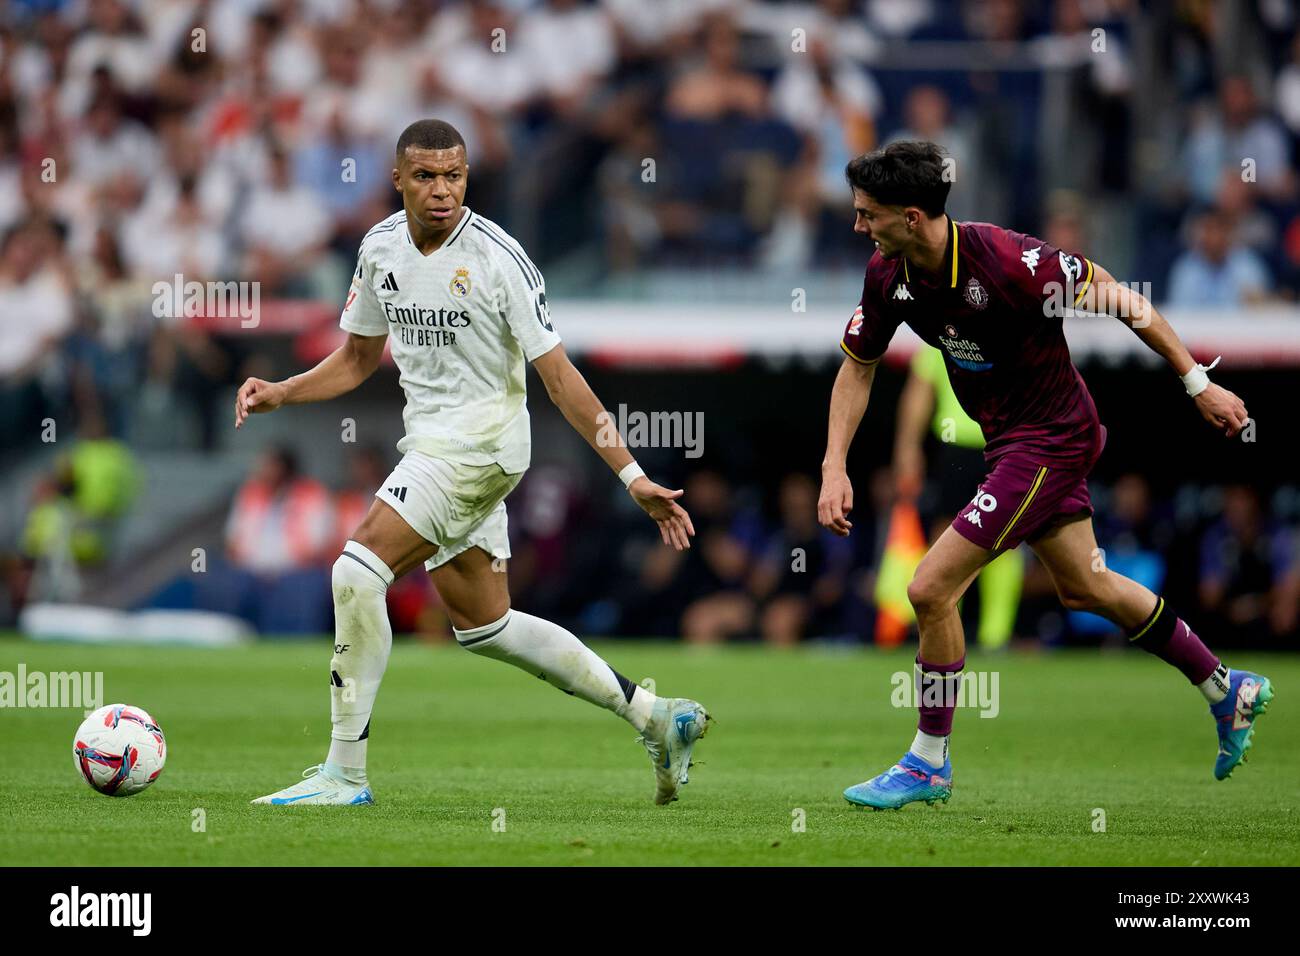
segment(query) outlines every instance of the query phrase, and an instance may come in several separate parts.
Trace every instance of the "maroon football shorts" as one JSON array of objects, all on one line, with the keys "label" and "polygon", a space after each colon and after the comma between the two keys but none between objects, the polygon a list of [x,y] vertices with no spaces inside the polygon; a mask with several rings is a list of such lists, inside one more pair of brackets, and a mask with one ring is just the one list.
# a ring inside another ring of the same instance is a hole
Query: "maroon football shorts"
[{"label": "maroon football shorts", "polygon": [[961,509],[952,523],[953,528],[977,546],[988,550],[999,551],[1014,549],[1020,542],[1034,539],[1061,524],[1093,514],[1086,478],[1093,462],[1060,463],[1041,459],[1031,450],[1011,450],[999,457],[979,487],[973,499]]}]

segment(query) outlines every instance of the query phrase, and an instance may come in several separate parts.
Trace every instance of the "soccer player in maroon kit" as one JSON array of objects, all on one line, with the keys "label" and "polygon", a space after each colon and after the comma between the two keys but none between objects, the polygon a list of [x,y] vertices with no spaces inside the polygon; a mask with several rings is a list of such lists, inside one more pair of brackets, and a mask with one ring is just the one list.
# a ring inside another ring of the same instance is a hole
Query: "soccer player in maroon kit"
[{"label": "soccer player in maroon kit", "polygon": [[1088,259],[988,223],[955,223],[943,212],[950,187],[943,152],[933,143],[904,141],[850,161],[845,173],[853,192],[857,231],[878,246],[867,266],[862,298],[840,342],[846,355],[833,389],[818,511],[821,525],[842,536],[850,534],[853,491],[845,469],[848,447],[865,411],[877,365],[898,325],[905,322],[925,341],[941,350],[959,403],[984,431],[989,472],[970,500],[924,557],[907,590],[921,633],[916,675],[920,716],[916,738],[897,766],[844,792],[850,803],[882,809],[949,799],[953,779],[948,744],[966,647],[956,604],[985,563],[1026,540],[1050,573],[1064,607],[1098,613],[1125,629],[1132,642],[1177,668],[1207,697],[1220,741],[1213,774],[1223,780],[1245,756],[1257,717],[1274,694],[1266,677],[1226,667],[1166,602],[1145,587],[1100,565],[1086,480],[1106,441],[1095,405],[1068,352],[1061,322],[1069,309],[1120,317],[1180,375],[1201,416],[1231,439],[1249,420],[1240,398],[1211,382],[1152,304]]}]

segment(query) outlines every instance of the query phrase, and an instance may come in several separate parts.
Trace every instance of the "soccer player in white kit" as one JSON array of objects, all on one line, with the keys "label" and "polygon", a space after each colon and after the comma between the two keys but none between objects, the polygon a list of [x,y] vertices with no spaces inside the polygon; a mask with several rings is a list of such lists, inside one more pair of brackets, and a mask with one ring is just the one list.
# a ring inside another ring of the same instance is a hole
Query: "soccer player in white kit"
[{"label": "soccer player in white kit", "polygon": [[375,372],[388,339],[406,399],[401,460],[332,568],[336,634],[331,667],[332,742],[325,762],[305,770],[302,781],[252,802],[281,805],[368,804],[374,800],[365,769],[370,718],[391,649],[392,634],[384,599],[393,580],[423,562],[446,607],[458,643],[471,652],[513,664],[565,691],[620,715],[637,729],[656,772],[655,803],[671,803],[687,777],[693,745],[708,728],[710,716],[695,700],[658,697],[621,675],[561,626],[511,608],[506,576],[493,561],[510,557],[505,500],[530,463],[530,430],[525,398],[525,362],[534,364],[556,406],[624,483],[633,499],[657,524],[665,544],[683,550],[694,532],[689,516],[675,501],[680,495],[649,480],[622,442],[600,441],[604,407],[569,360],[551,323],[541,274],[511,236],[463,204],[469,168],[464,140],[452,126],[424,119],[409,126],[398,140],[393,180],[405,209],[374,226],[362,241],[356,273],[340,322],[349,340],[313,369],[276,383],[249,377],[236,394],[235,425],[285,405],[329,400],[354,389]]}]

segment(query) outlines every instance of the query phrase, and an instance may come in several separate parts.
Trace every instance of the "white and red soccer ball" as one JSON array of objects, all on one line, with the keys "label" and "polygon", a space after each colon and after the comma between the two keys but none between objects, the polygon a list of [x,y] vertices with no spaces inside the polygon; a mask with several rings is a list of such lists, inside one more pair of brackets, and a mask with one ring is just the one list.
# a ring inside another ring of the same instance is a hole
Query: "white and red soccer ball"
[{"label": "white and red soccer ball", "polygon": [[110,796],[127,796],[145,790],[162,773],[166,758],[166,746],[163,732],[155,720],[142,708],[121,704],[110,704],[96,710],[78,727],[73,746],[74,763],[78,771],[94,790]]}]

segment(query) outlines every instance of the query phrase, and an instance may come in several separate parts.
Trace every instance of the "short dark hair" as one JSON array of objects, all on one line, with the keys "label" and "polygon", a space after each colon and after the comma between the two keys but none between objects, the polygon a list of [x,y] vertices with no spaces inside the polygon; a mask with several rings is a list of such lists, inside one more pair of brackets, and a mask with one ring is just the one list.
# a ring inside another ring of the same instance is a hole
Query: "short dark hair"
[{"label": "short dark hair", "polygon": [[403,157],[406,149],[412,146],[422,149],[442,150],[458,147],[466,148],[463,137],[451,124],[435,119],[425,119],[414,122],[403,131],[398,140],[396,148],[396,155],[399,160]]},{"label": "short dark hair", "polygon": [[916,206],[932,217],[943,215],[951,183],[945,176],[945,154],[941,147],[931,142],[921,141],[903,141],[894,143],[851,160],[846,166],[845,175],[849,184],[884,205]]}]

